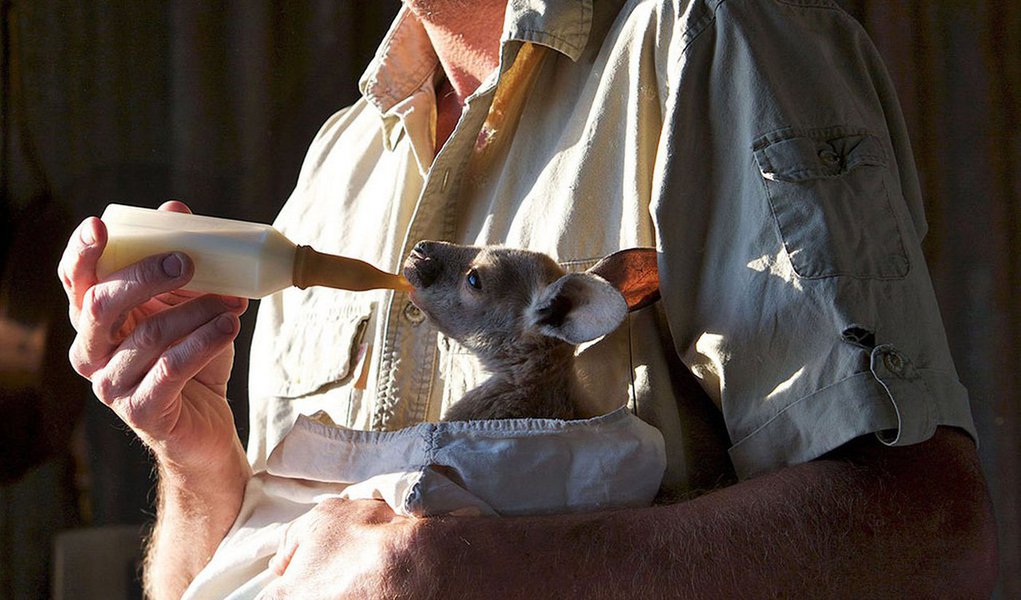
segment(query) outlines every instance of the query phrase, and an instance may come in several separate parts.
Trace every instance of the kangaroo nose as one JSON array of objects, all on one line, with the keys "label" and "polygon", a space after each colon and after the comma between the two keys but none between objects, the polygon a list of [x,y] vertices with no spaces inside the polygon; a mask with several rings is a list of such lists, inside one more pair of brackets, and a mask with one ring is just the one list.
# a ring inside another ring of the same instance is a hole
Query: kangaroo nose
[{"label": "kangaroo nose", "polygon": [[404,275],[415,287],[426,288],[433,284],[437,279],[442,271],[442,267],[436,259],[429,255],[435,244],[428,242],[419,242],[413,249],[405,262]]},{"label": "kangaroo nose", "polygon": [[410,253],[414,255],[416,254],[424,257],[429,257],[433,252],[437,246],[437,242],[427,241],[418,241]]}]

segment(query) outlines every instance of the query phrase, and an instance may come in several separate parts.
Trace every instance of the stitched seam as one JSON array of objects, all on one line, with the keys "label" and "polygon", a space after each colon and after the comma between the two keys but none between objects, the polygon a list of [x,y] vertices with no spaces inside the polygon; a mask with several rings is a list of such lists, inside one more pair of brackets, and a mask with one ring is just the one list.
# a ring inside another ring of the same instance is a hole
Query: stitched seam
[{"label": "stitched seam", "polygon": [[774,422],[783,417],[790,411],[800,405],[804,401],[817,395],[829,389],[843,384],[852,379],[865,377],[872,374],[869,372],[860,372],[844,378],[800,398],[785,407],[762,424],[733,444],[732,449],[741,445],[746,441],[754,437],[761,432],[771,426]]},{"label": "stitched seam", "polygon": [[[544,31],[538,30],[522,29],[521,34],[530,34],[539,38],[543,38],[559,42],[568,47],[575,52],[581,52],[584,47],[563,37]],[[512,41],[533,42],[539,42],[540,39],[516,39]],[[574,36],[582,37],[582,33],[578,33]]]},{"label": "stitched seam", "polygon": [[829,0],[773,0],[778,3],[792,6],[810,9],[816,9],[829,10],[839,12],[844,12],[841,8]]},{"label": "stitched seam", "polygon": [[[853,374],[829,385],[823,387],[794,401],[762,424],[733,444],[731,450],[736,448],[771,426],[773,422],[785,416],[787,412],[797,407],[804,401],[812,398],[830,389],[841,385],[848,381],[859,377],[872,378],[882,386],[882,382],[869,370]],[[953,376],[954,374],[948,371],[940,369],[916,369],[926,392],[932,399],[931,393],[925,380],[924,374],[929,373]],[[931,406],[927,412],[932,416]],[[889,394],[884,385],[884,394]]]},{"label": "stitched seam", "polygon": [[687,30],[682,33],[682,37],[685,41],[681,51],[678,58],[684,57],[689,48],[702,33],[707,30],[709,26],[716,18],[716,14],[727,0],[721,0],[714,6],[708,9],[711,11],[703,15]]},{"label": "stitched seam", "polygon": [[760,151],[769,145],[802,137],[818,140],[834,139],[840,137],[863,136],[870,136],[881,140],[880,136],[868,129],[843,125],[826,125],[828,126],[807,127],[784,126],[760,135],[753,140],[752,145],[753,151]]},{"label": "stitched seam", "polygon": [[567,268],[576,267],[587,264],[590,266],[596,264],[602,258],[586,258],[582,259],[575,259],[564,261],[559,261],[558,264],[562,267]]},{"label": "stitched seam", "polygon": [[861,157],[849,162],[844,166],[839,168],[838,172],[830,173],[823,167],[816,167],[787,170],[780,170],[767,159],[763,161],[768,169],[766,172],[794,179],[805,177],[797,182],[817,180],[839,179],[857,168],[870,166],[885,167],[886,163],[882,161],[882,157]]}]

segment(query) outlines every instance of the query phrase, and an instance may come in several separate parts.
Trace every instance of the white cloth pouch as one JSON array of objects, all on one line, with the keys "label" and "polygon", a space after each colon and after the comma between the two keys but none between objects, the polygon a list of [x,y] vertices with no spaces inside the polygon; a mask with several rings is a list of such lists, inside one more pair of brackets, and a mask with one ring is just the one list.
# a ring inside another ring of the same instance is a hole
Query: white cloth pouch
[{"label": "white cloth pouch", "polygon": [[504,516],[606,510],[650,505],[658,491],[666,465],[664,442],[660,432],[623,408],[588,420],[515,419],[482,421],[425,423],[393,432],[358,431],[334,425],[324,413],[301,417],[268,458],[267,470],[256,474],[249,482],[239,516],[211,560],[188,589],[184,598],[253,598],[273,578],[267,567],[288,525],[326,498],[373,499],[385,501],[398,514],[415,518],[441,514]]}]

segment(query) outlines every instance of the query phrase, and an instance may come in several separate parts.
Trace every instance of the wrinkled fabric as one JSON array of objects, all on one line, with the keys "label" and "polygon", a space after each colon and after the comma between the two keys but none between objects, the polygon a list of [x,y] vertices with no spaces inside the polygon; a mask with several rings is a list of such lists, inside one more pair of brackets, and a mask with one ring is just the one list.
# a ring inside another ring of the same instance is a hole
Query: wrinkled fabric
[{"label": "wrinkled fabric", "polygon": [[[569,270],[581,270],[622,247],[657,247],[663,300],[631,315],[617,331],[579,349],[578,363],[587,391],[586,417],[624,407],[663,432],[668,463],[663,488],[681,494],[712,487],[729,461],[742,479],[813,459],[857,437],[874,433],[889,444],[917,444],[941,424],[974,432],[966,395],[952,362],[920,246],[926,227],[913,161],[897,101],[875,49],[857,23],[828,0],[652,0],[617,2],[512,0],[507,11],[499,68],[468,98],[459,126],[437,156],[433,155],[437,61],[419,22],[407,11],[401,12],[362,81],[363,98],[327,121],[311,147],[295,189],[275,224],[292,240],[397,271],[413,244],[423,239],[523,247],[548,253]],[[338,423],[358,430],[389,431],[439,419],[447,407],[488,376],[473,357],[433,328],[402,293],[290,289],[262,301],[252,346],[250,459],[258,470],[300,414],[325,411]],[[547,49],[513,123],[513,136],[480,135],[498,85],[526,41]],[[677,372],[690,368],[711,401],[684,394]],[[882,358],[892,352],[910,369],[888,370]],[[722,433],[707,424],[715,415],[726,424]]]},{"label": "wrinkled fabric", "polygon": [[650,505],[658,491],[666,463],[662,434],[622,408],[605,416],[575,421],[524,419],[485,421],[427,423],[391,432],[351,430],[334,424],[323,412],[313,417],[301,416],[268,458],[267,469],[250,479],[239,516],[208,565],[189,588],[186,598],[252,598],[273,578],[266,568],[288,526],[326,498],[384,500],[398,515],[423,518],[439,514],[505,516],[620,509]]}]

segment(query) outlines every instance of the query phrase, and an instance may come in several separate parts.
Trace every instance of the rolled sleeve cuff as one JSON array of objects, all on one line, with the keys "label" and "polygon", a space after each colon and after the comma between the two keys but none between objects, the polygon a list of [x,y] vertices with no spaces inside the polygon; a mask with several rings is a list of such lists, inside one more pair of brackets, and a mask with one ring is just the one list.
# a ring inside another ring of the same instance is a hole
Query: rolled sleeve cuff
[{"label": "rolled sleeve cuff", "polygon": [[889,344],[872,349],[870,370],[853,375],[794,402],[757,429],[734,444],[729,452],[739,478],[747,479],[781,467],[810,461],[858,437],[873,433],[886,445],[897,446],[914,444],[927,440],[939,425],[959,427],[977,440],[974,423],[970,411],[967,392],[954,373],[931,369],[919,369],[905,356]]}]

